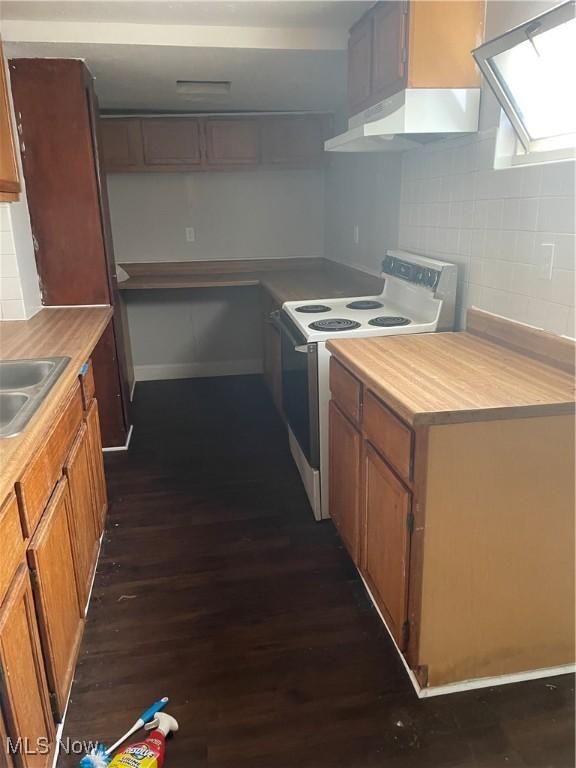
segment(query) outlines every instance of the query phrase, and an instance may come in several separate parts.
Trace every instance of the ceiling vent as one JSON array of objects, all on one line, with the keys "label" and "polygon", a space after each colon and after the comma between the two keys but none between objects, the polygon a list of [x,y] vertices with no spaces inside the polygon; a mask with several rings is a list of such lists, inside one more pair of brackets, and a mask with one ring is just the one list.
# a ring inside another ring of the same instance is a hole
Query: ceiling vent
[{"label": "ceiling vent", "polygon": [[231,81],[206,81],[184,80],[178,80],[176,83],[176,91],[178,95],[188,99],[199,99],[229,96],[231,89]]}]

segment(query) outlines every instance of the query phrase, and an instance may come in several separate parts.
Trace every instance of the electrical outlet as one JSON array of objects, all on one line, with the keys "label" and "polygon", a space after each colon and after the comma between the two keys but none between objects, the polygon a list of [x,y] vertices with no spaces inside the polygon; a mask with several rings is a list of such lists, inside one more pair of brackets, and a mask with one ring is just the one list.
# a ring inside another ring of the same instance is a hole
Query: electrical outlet
[{"label": "electrical outlet", "polygon": [[551,280],[554,260],[555,247],[555,243],[540,243],[538,250],[537,274],[540,279],[545,280]]},{"label": "electrical outlet", "polygon": [[356,245],[360,244],[359,243],[359,225],[355,224],[353,228],[353,240]]},{"label": "electrical outlet", "polygon": [[186,227],[185,229],[185,233],[186,241],[190,243],[195,242],[195,231],[194,227]]}]

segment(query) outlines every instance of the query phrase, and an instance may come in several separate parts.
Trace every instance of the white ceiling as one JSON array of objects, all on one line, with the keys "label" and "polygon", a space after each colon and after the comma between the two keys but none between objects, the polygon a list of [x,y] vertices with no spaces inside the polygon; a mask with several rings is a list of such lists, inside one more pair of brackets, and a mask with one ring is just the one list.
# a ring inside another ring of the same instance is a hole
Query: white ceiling
[{"label": "white ceiling", "polygon": [[[373,2],[279,0],[227,2],[216,0],[211,2],[139,0],[72,0],[57,3],[52,0],[3,0],[0,4],[1,29],[7,55],[11,57],[56,57],[85,59],[96,80],[96,88],[102,109],[136,111],[338,110],[345,102],[347,30]],[[175,80],[231,80],[230,96],[189,100],[175,93]]]},{"label": "white ceiling", "polygon": [[2,19],[132,23],[272,27],[332,27],[347,30],[370,3],[339,0],[332,2],[323,2],[295,0],[282,1],[272,0],[227,2],[223,0],[213,0],[209,2],[152,0],[68,0],[64,2],[52,0],[3,0],[0,6],[0,14]]},{"label": "white ceiling", "polygon": [[[341,51],[283,51],[242,49],[159,47],[126,45],[50,44],[10,44],[6,46],[9,57],[55,56],[65,58],[85,58],[93,75],[101,108],[105,110],[220,111],[245,110],[251,111],[302,110],[332,111],[344,102],[346,82],[346,53]],[[190,100],[176,94],[175,85],[177,79],[200,80],[232,80],[230,96]]]}]

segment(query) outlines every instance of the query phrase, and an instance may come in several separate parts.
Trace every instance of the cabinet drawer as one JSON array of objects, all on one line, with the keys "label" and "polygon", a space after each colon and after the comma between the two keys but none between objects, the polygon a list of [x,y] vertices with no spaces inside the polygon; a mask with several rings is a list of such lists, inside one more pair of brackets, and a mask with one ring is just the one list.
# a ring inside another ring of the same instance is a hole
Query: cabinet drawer
[{"label": "cabinet drawer", "polygon": [[92,362],[90,359],[86,364],[86,368],[85,372],[81,374],[80,379],[83,407],[85,411],[88,410],[91,401],[95,396],[95,386]]},{"label": "cabinet drawer", "polygon": [[26,468],[20,479],[16,484],[16,490],[20,506],[22,526],[26,537],[31,537],[49,498],[61,474],[63,464],[82,419],[83,412],[79,381],[74,386],[49,435]]},{"label": "cabinet drawer", "polygon": [[362,384],[351,374],[333,357],[330,358],[330,387],[332,398],[343,412],[358,425],[361,420],[362,394]]},{"label": "cabinet drawer", "polygon": [[401,421],[380,401],[371,392],[367,392],[364,402],[364,431],[368,440],[372,443],[393,468],[407,481],[411,480],[412,470],[412,431]]},{"label": "cabinet drawer", "polygon": [[19,564],[23,558],[25,549],[21,526],[17,500],[14,493],[10,493],[0,508],[0,530],[1,534],[0,545],[0,605]]}]

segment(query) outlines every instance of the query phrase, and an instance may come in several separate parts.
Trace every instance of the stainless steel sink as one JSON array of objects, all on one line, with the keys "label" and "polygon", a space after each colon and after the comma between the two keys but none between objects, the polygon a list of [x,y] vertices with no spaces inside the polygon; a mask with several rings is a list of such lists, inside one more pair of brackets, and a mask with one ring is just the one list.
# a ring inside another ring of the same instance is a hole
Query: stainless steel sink
[{"label": "stainless steel sink", "polygon": [[0,437],[11,437],[21,433],[45,398],[51,388],[70,361],[70,357],[52,357],[26,360],[8,360],[0,361]]}]

